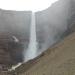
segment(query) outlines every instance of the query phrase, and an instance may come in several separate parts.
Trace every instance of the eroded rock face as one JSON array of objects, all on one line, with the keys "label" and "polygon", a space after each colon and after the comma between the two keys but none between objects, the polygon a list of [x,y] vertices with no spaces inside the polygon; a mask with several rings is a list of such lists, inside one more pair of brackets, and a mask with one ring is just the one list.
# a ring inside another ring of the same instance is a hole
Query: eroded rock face
[{"label": "eroded rock face", "polygon": [[59,40],[63,33],[67,30],[68,26],[68,23],[71,16],[71,4],[70,0],[65,0],[67,1],[63,0],[61,0],[55,3],[50,7],[48,9],[41,12],[37,12],[36,17],[37,30],[37,34],[38,40],[40,43],[39,44],[43,43],[42,44],[42,46],[46,48],[47,48],[51,45],[55,43],[55,42]]},{"label": "eroded rock face", "polygon": [[[30,27],[30,23],[31,17],[30,19],[31,12],[24,12],[10,11],[0,10],[0,42],[1,52],[3,50],[6,55],[10,54],[9,55],[8,57],[10,57],[9,61],[8,60],[8,58],[4,58],[3,59],[3,60],[7,59],[5,62],[4,61],[0,61],[0,63],[3,63],[7,62],[8,63],[9,62],[9,64],[15,64],[19,62],[22,62],[23,60],[23,54],[22,54],[24,49],[26,49],[28,45],[30,32],[29,33]],[[17,38],[18,41],[16,41]],[[3,57],[5,56],[3,55],[2,55]]]},{"label": "eroded rock face", "polygon": [[23,61],[23,54],[22,56],[23,44],[20,42],[15,42],[14,39],[13,39],[11,34],[7,33],[0,33],[0,63],[3,64],[15,64],[19,62]]}]

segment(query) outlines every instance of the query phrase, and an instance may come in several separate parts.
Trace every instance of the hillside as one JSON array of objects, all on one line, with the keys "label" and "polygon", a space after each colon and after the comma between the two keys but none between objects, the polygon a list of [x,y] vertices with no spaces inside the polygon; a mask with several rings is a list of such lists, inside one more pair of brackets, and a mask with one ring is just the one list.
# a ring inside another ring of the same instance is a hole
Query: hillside
[{"label": "hillside", "polygon": [[31,61],[27,62],[27,63],[22,65],[18,68],[17,68],[15,72],[18,74],[16,75],[75,75],[75,33],[72,34],[66,38],[54,47],[49,49],[40,56],[37,58]]}]

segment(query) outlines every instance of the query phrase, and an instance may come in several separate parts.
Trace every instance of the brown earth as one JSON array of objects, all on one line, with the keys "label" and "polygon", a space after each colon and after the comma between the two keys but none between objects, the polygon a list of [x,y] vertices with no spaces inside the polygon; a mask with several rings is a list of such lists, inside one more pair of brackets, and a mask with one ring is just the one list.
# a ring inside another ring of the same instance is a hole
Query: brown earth
[{"label": "brown earth", "polygon": [[15,70],[15,73],[18,75],[75,75],[75,33],[72,34],[59,43],[60,44],[55,45],[55,47],[49,49],[41,55],[35,59],[28,62],[24,64],[23,64]]}]

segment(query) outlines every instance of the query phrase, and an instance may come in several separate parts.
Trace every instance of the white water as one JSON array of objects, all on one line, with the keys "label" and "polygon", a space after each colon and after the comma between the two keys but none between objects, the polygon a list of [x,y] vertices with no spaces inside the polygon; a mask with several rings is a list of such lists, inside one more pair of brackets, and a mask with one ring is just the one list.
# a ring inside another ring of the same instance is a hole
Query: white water
[{"label": "white water", "polygon": [[27,61],[36,57],[37,53],[36,55],[37,51],[37,47],[36,34],[36,27],[35,14],[36,13],[32,12],[31,21],[30,34],[30,40],[28,48],[26,52],[25,53],[25,61]]}]

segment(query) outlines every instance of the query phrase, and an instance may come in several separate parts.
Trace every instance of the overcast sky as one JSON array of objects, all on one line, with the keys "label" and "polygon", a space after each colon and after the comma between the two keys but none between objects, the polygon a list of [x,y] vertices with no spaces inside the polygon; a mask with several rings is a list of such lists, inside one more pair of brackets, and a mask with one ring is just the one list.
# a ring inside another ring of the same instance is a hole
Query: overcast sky
[{"label": "overcast sky", "polygon": [[50,5],[51,7],[51,4],[59,0],[0,0],[0,8],[7,10],[11,10],[24,11],[25,10],[30,11],[28,10],[34,11],[34,12],[43,10],[49,7]]}]

